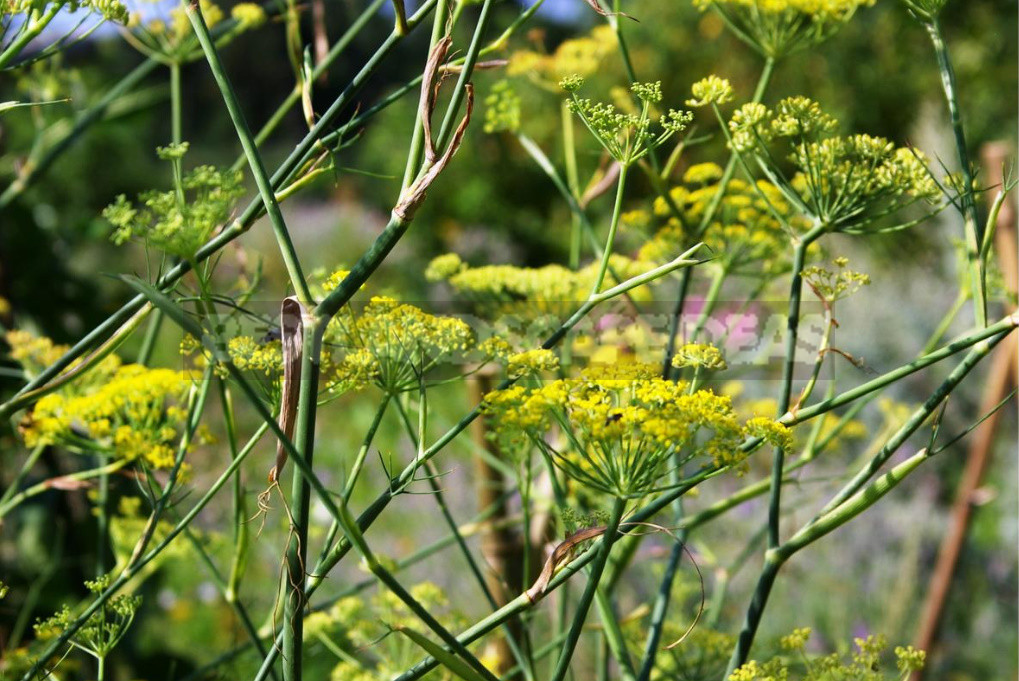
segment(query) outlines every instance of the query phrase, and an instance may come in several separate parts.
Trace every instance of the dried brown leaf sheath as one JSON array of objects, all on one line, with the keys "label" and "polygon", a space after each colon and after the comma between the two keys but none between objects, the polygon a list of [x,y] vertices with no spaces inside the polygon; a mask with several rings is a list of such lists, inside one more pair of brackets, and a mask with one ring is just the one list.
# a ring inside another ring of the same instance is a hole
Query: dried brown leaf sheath
[{"label": "dried brown leaf sheath", "polygon": [[539,577],[531,587],[525,592],[529,600],[533,603],[539,600],[543,597],[549,582],[560,564],[571,555],[577,545],[595,538],[603,534],[607,528],[603,526],[580,529],[557,545],[552,554],[545,563]]},{"label": "dried brown leaf sheath", "polygon": [[430,54],[423,74],[421,94],[419,105],[419,115],[422,125],[424,141],[424,172],[409,186],[405,189],[393,211],[394,216],[404,222],[409,222],[413,217],[414,213],[425,197],[427,190],[450,161],[460,146],[471,118],[474,102],[474,92],[472,83],[465,84],[466,96],[466,111],[445,150],[441,153],[436,149],[432,136],[431,118],[434,113],[437,93],[443,79],[437,76],[453,40],[447,35],[436,43]]},{"label": "dried brown leaf sheath", "polygon": [[[283,300],[281,307],[281,337],[283,364],[283,378],[280,410],[278,418],[279,427],[288,439],[292,438],[298,403],[303,346],[303,307],[296,297],[292,296]],[[270,471],[268,478],[270,483],[276,483],[288,457],[287,452],[281,440],[277,446],[277,454],[275,464]]]}]

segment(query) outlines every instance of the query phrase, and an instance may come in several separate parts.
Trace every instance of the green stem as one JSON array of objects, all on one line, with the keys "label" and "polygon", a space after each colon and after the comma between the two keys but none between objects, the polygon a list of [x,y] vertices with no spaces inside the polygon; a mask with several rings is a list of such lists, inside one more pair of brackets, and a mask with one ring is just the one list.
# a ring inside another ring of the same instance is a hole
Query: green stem
[{"label": "green stem", "polygon": [[1010,332],[1004,332],[994,337],[981,341],[974,346],[963,360],[888,441],[884,447],[844,486],[822,510],[819,515],[827,513],[839,506],[866,484],[866,483],[912,434],[922,425],[963,379],[990,351],[995,345],[1008,336]]},{"label": "green stem", "polygon": [[453,133],[459,116],[459,112],[467,94],[467,86],[471,79],[482,48],[482,38],[490,23],[493,0],[484,0],[475,28],[472,39],[465,56],[457,82],[454,89],[443,120],[435,140],[436,150],[445,148]]},{"label": "green stem", "polygon": [[357,455],[349,473],[342,497],[345,502],[349,502],[372,442],[379,427],[391,398],[388,392],[383,398],[367,431]]},{"label": "green stem", "polygon": [[[581,242],[581,236],[580,232],[583,213],[579,205],[579,181],[576,157],[576,148],[572,114],[569,109],[568,103],[565,98],[561,103],[561,123],[563,134],[563,152],[566,171],[566,183],[571,206],[571,230],[569,260],[569,267],[575,271],[579,266]],[[576,210],[572,205],[576,203]]]},{"label": "green stem", "polygon": [[[47,480],[29,487],[9,497],[4,503],[0,504],[0,520],[12,510],[28,499],[53,489],[52,480]],[[100,478],[123,468],[130,462],[120,459],[96,468],[61,476],[61,481],[74,482],[80,482],[96,478]],[[11,487],[8,492],[15,488]]]},{"label": "green stem", "polygon": [[621,214],[627,176],[629,167],[623,163],[620,167],[615,199],[610,225],[597,276],[591,291],[591,297],[596,296],[600,290],[609,266],[609,260],[613,252],[613,245]]},{"label": "green stem", "polygon": [[15,493],[27,474],[29,473],[45,450],[46,445],[37,445],[30,453],[14,478],[8,484],[2,495],[0,495],[0,509],[4,506]]},{"label": "green stem", "polygon": [[182,123],[181,118],[182,114],[181,77],[181,68],[179,62],[173,62],[170,66],[171,121],[171,139],[174,144],[179,144],[182,140]]},{"label": "green stem", "polygon": [[611,600],[603,587],[599,586],[595,592],[595,603],[603,628],[604,637],[608,648],[619,667],[620,677],[625,681],[636,681],[636,676],[633,668],[633,664],[626,646],[626,642],[616,613]]},{"label": "green stem", "polygon": [[613,544],[615,543],[620,522],[622,518],[626,503],[624,499],[616,499],[603,535],[599,544],[598,552],[591,567],[585,589],[576,605],[573,620],[566,639],[563,644],[555,669],[551,677],[552,681],[562,681],[567,675],[572,657],[580,638],[584,623]]},{"label": "green stem", "polygon": [[799,409],[796,414],[786,413],[777,420],[781,423],[790,426],[807,421],[819,415],[855,401],[861,397],[893,383],[906,376],[966,349],[981,341],[1002,334],[1006,335],[1019,325],[1019,315],[1011,315],[990,326],[976,330],[946,345],[940,349],[923,356],[908,364],[886,373],[864,384],[807,408]]},{"label": "green stem", "polygon": [[[242,474],[239,472],[234,476],[232,490],[233,550],[230,569],[224,594],[224,598],[229,602],[237,601],[240,585],[246,568],[249,539],[247,527],[248,522]],[[224,422],[232,461],[238,458],[239,452],[232,398],[224,380],[219,380],[219,389]]]},{"label": "green stem", "polygon": [[40,35],[56,16],[63,6],[59,3],[53,3],[41,10],[32,10],[26,26],[10,44],[0,54],[0,69],[6,68],[13,59],[17,57],[24,48],[33,40]]},{"label": "green stem", "polygon": [[964,185],[961,196],[963,211],[965,245],[973,292],[975,318],[977,326],[987,326],[986,278],[985,265],[980,248],[983,237],[974,192],[974,180],[958,100],[956,78],[938,18],[934,18],[925,24],[934,48],[947,104]]},{"label": "green stem", "polygon": [[106,554],[108,547],[108,535],[109,511],[108,507],[109,497],[109,475],[107,471],[103,471],[99,476],[99,487],[96,501],[97,513],[97,537],[95,574],[97,578],[103,576],[106,571]]},{"label": "green stem", "polygon": [[[797,347],[800,310],[802,291],[802,274],[806,252],[810,245],[824,233],[825,229],[823,225],[819,225],[808,232],[795,244],[789,298],[784,364],[778,411],[781,415],[787,412],[790,402]],[[769,503],[769,527],[768,544],[769,548],[776,548],[780,543],[779,530],[781,495],[781,487],[784,463],[784,450],[776,447],[774,451],[771,477],[772,485]]]},{"label": "green stem", "polygon": [[312,469],[319,377],[319,360],[324,322],[306,317],[304,321],[299,393],[295,429],[296,459],[301,459],[302,465],[294,470],[291,497],[290,516],[291,520],[290,537],[286,553],[286,593],[283,628],[283,681],[298,681],[302,680],[304,608],[306,604],[304,591],[310,499],[310,482],[303,473],[304,468]]}]

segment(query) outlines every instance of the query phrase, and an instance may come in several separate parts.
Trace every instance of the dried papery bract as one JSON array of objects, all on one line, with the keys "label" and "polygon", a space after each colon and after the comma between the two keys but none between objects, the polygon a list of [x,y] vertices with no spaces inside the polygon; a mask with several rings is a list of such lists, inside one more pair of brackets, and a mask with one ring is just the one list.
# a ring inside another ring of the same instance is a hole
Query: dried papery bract
[{"label": "dried papery bract", "polygon": [[418,207],[424,199],[428,189],[442,171],[446,167],[461,144],[472,114],[474,102],[474,92],[472,83],[465,84],[467,98],[465,114],[455,131],[445,150],[440,155],[432,138],[431,121],[441,80],[437,75],[452,42],[451,37],[447,36],[438,42],[432,50],[423,73],[421,95],[419,105],[419,115],[424,135],[424,147],[425,162],[421,173],[415,181],[403,191],[397,204],[392,211],[394,216],[402,222],[411,222]]},{"label": "dried papery bract", "polygon": [[[297,411],[301,369],[305,309],[294,295],[283,300],[281,307],[281,322],[283,365],[283,380],[281,394],[280,411],[278,417],[279,426],[288,439],[292,438]],[[281,440],[277,445],[276,461],[269,473],[268,479],[270,483],[277,483],[288,456],[285,448]]]}]

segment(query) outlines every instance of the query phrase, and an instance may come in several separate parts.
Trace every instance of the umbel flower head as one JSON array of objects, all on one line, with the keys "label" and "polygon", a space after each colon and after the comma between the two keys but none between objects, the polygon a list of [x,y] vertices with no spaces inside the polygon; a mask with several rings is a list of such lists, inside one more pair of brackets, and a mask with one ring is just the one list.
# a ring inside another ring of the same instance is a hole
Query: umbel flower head
[{"label": "umbel flower head", "polygon": [[159,158],[173,162],[176,188],[166,191],[153,190],[141,193],[136,204],[121,195],[103,211],[103,216],[115,227],[111,239],[119,245],[135,238],[168,253],[191,261],[214,231],[228,220],[236,202],[244,194],[241,171],[220,170],[212,166],[202,165],[182,174],[180,170],[181,159],[187,150],[187,142],[158,149]]},{"label": "umbel flower head", "polygon": [[457,318],[431,315],[416,307],[385,296],[375,296],[358,314],[349,306],[331,322],[325,339],[343,358],[336,360],[337,374],[351,383],[362,385],[373,382],[386,391],[393,394],[417,388],[423,375],[443,361],[457,359],[474,345],[473,333],[468,325]]},{"label": "umbel flower head", "polygon": [[[83,624],[70,639],[69,644],[99,659],[104,659],[116,646],[126,633],[132,622],[136,611],[141,603],[141,597],[132,595],[120,595],[104,602]],[[42,639],[52,638],[59,635],[76,620],[69,607],[65,605],[58,613],[48,619],[37,622],[35,629],[37,636]],[[110,585],[113,580],[108,574],[93,580],[86,581],[85,586],[94,595],[102,594]]]},{"label": "umbel flower head", "polygon": [[609,25],[601,24],[592,29],[588,34],[564,41],[550,55],[528,50],[515,51],[510,57],[507,67],[507,75],[512,76],[526,75],[543,87],[553,90],[563,78],[574,75],[589,76],[597,73],[602,66],[606,57],[617,52],[617,39],[614,31]]},{"label": "umbel flower head", "polygon": [[125,5],[117,0],[67,0],[60,2],[53,2],[49,0],[1,0],[0,5],[0,12],[5,15],[41,13],[48,7],[52,9],[61,8],[73,12],[83,9],[102,15],[104,19],[123,24],[128,22],[128,11]]},{"label": "umbel flower head", "polygon": [[83,394],[67,395],[58,392],[42,397],[22,425],[22,434],[28,447],[51,444],[60,444],[79,451],[98,451],[129,461],[141,460],[154,468],[170,468],[174,464],[176,448],[184,429],[187,413],[183,406],[192,383],[180,372],[167,369],[150,369],[140,365],[126,365],[119,368],[108,381]]},{"label": "umbel flower head", "polygon": [[[169,10],[169,21],[159,18],[147,18],[138,12],[132,13],[130,23],[131,31],[125,35],[129,44],[144,54],[157,57],[164,61],[180,64],[202,58],[203,53],[185,9],[179,5]],[[266,22],[266,13],[259,4],[251,2],[241,2],[231,8],[230,18],[234,21],[224,30],[217,29],[215,41],[217,47],[227,44],[242,33],[259,27]],[[200,0],[200,9],[206,24],[210,29],[224,22],[224,11],[210,0]]]},{"label": "umbel flower head", "polygon": [[661,82],[631,84],[631,91],[640,103],[640,113],[628,113],[617,110],[615,106],[581,98],[576,95],[584,81],[580,76],[574,75],[560,81],[561,88],[571,96],[568,102],[570,110],[579,117],[588,129],[605,149],[616,161],[625,166],[631,165],[646,155],[648,151],[662,144],[675,134],[684,130],[692,118],[690,113],[670,109],[658,119],[657,131],[652,128],[651,109],[662,101]]},{"label": "umbel flower head", "polygon": [[[620,498],[637,498],[663,490],[659,482],[671,468],[698,459],[711,466],[739,468],[745,457],[739,446],[748,433],[733,410],[730,399],[705,389],[691,393],[687,384],[660,379],[660,366],[634,363],[603,367],[589,367],[579,378],[555,380],[533,388],[516,385],[490,394],[482,405],[485,412],[496,416],[497,435],[510,445],[522,445],[524,436],[556,466],[586,488]],[[555,429],[562,433],[561,441],[552,441],[548,436]],[[771,440],[786,429],[777,422]],[[765,432],[758,425],[754,432]]]},{"label": "umbel flower head", "polygon": [[[786,198],[810,219],[825,225],[832,231],[857,231],[917,201],[935,201],[942,192],[931,176],[923,155],[915,149],[896,146],[889,140],[864,134],[831,136],[838,124],[814,102],[806,97],[793,97],[783,100],[772,110],[760,104],[751,103],[737,108],[728,124],[731,146],[737,153],[755,156],[759,166]],[[792,146],[788,159],[796,172],[789,179],[775,162],[776,152],[770,147],[783,138]]]},{"label": "umbel flower head", "polygon": [[764,56],[777,59],[796,51],[824,41],[850,20],[858,8],[873,5],[875,0],[693,0],[695,6],[703,10],[709,8],[716,11],[734,34]]},{"label": "umbel flower head", "polygon": [[[429,281],[446,281],[460,296],[476,305],[479,313],[494,318],[506,315],[518,315],[521,319],[537,320],[544,315],[556,320],[573,313],[589,294],[598,274],[599,263],[594,262],[578,270],[573,270],[557,265],[529,268],[504,265],[468,266],[453,253],[434,258],[425,271]],[[612,286],[655,269],[653,264],[613,254],[610,258],[605,284]],[[629,292],[632,297],[639,300],[648,296],[647,287],[639,287]]]},{"label": "umbel flower head", "polygon": [[[698,237],[717,257],[717,264],[729,272],[751,271],[755,273],[776,274],[788,268],[789,235],[783,227],[788,223],[798,232],[804,227],[793,206],[776,186],[763,179],[751,184],[736,177],[726,183],[724,194],[718,203],[712,220]],[[670,190],[671,205],[661,197],[656,198],[651,210],[639,209],[624,216],[624,224],[657,229],[638,251],[638,259],[654,263],[666,262],[683,251],[703,217],[721,189],[722,168],[712,163],[702,163],[690,167],[683,176],[683,182]]]}]

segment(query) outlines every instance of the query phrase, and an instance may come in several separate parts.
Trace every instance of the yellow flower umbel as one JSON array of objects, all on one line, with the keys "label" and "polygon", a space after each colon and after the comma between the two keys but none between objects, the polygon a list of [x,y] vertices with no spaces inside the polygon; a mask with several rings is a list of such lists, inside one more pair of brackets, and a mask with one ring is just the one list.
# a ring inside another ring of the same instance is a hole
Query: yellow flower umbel
[{"label": "yellow flower umbel", "polygon": [[[804,228],[803,221],[775,185],[763,180],[750,184],[738,178],[730,180],[709,224],[700,238],[717,258],[717,265],[729,272],[751,271],[756,274],[774,274],[786,270],[789,238],[782,223],[790,224],[797,232]],[[721,168],[711,162],[691,166],[683,176],[684,183],[670,189],[671,206],[661,196],[654,201],[651,211],[635,211],[630,217],[631,224],[661,225],[638,251],[638,259],[659,263],[666,262],[687,248],[691,235],[699,225],[720,190]],[[673,205],[679,212],[678,216],[673,213]]]},{"label": "yellow flower umbel", "polygon": [[[131,30],[124,33],[127,42],[146,56],[154,56],[165,62],[181,64],[201,58],[204,54],[198,42],[184,8],[179,5],[169,10],[169,22],[161,18],[150,18],[139,12],[132,12],[129,26]],[[217,47],[222,47],[242,33],[257,28],[265,23],[267,17],[264,11],[257,3],[243,2],[232,7],[230,18],[233,22],[226,31],[218,30],[214,34]],[[211,29],[224,21],[223,11],[218,5],[208,0],[200,0],[201,11],[207,25]]]},{"label": "yellow flower umbel", "polygon": [[[511,444],[520,444],[521,432],[556,466],[585,487],[619,498],[637,498],[661,491],[660,481],[670,468],[700,458],[707,464],[720,467],[738,467],[744,459],[740,446],[747,432],[734,413],[730,399],[707,390],[690,393],[686,384],[661,379],[659,365],[634,364],[589,368],[577,379],[560,379],[532,389],[516,385],[488,396],[482,408],[495,417],[499,435]],[[562,442],[552,442],[546,435],[555,428],[562,432]]]},{"label": "yellow flower umbel", "polygon": [[845,23],[849,21],[858,8],[873,5],[875,0],[693,0],[694,5],[702,9],[711,8],[717,12],[733,33],[764,56],[778,59],[797,50],[819,43],[831,36]]},{"label": "yellow flower umbel", "polygon": [[510,76],[527,75],[547,89],[554,90],[561,79],[571,75],[589,76],[597,73],[606,57],[617,52],[617,41],[614,31],[610,26],[602,24],[594,28],[587,35],[565,41],[551,54],[544,54],[528,50],[517,51],[510,56],[507,72]]},{"label": "yellow flower umbel", "polygon": [[22,433],[27,446],[60,444],[74,450],[102,452],[127,461],[141,460],[155,468],[169,468],[173,466],[178,443],[184,428],[187,414],[183,406],[192,385],[190,380],[180,372],[167,369],[150,369],[140,365],[127,365],[119,368],[108,381],[82,394],[72,395],[53,393],[40,399],[23,424]]},{"label": "yellow flower umbel", "polygon": [[[536,268],[526,268],[507,265],[495,265],[469,267],[452,253],[435,258],[426,270],[426,277],[432,281],[445,280],[462,298],[475,304],[479,313],[494,318],[503,315],[518,315],[522,318],[532,320],[547,314],[558,320],[568,317],[587,299],[598,273],[599,263],[595,262],[575,271],[558,265],[552,265]],[[604,286],[608,287],[650,271],[655,265],[614,254],[610,258]],[[636,300],[646,299],[648,295],[647,287],[639,287],[628,292]]]},{"label": "yellow flower umbel", "polygon": [[469,350],[474,344],[473,334],[466,323],[456,318],[431,315],[414,306],[400,303],[390,297],[373,297],[360,314],[356,314],[348,306],[345,313],[335,318],[325,341],[335,343],[347,353],[338,364],[337,372],[353,381],[366,382],[371,379],[387,392],[396,393],[417,388],[424,374],[442,361]]},{"label": "yellow flower umbel", "polygon": [[[728,124],[732,147],[742,155],[754,157],[785,199],[811,220],[832,230],[853,232],[876,228],[874,223],[918,201],[935,202],[942,192],[930,175],[923,155],[917,150],[896,146],[887,139],[867,135],[831,136],[838,123],[812,100],[798,96],[781,100],[773,111],[759,104],[748,104],[737,109]],[[795,173],[789,180],[774,160],[782,154],[770,147],[785,137],[791,146],[789,158]]]}]

